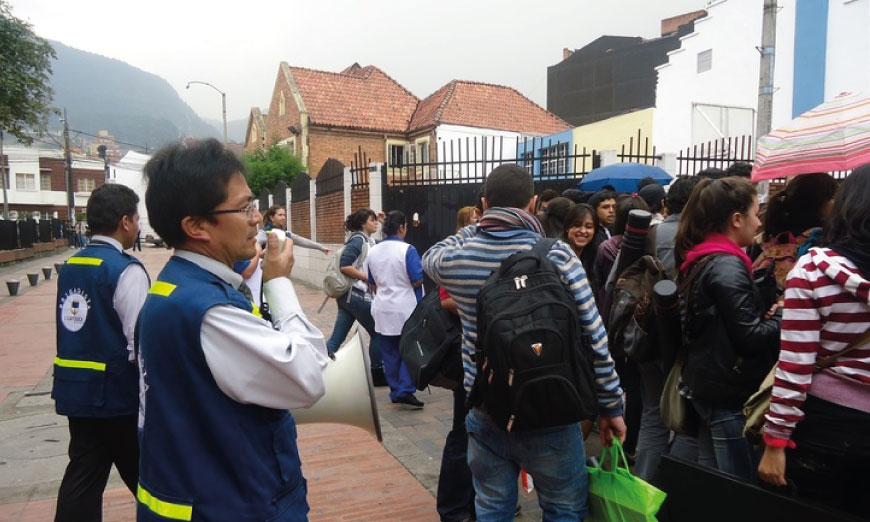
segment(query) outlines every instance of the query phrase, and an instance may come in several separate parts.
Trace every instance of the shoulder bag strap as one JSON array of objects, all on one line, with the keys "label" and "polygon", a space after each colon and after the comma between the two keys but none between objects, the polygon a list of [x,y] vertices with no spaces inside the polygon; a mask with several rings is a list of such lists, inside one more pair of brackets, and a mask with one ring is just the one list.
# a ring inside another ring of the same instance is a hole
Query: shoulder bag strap
[{"label": "shoulder bag strap", "polygon": [[852,340],[844,349],[839,352],[817,360],[814,372],[816,372],[823,370],[830,367],[840,357],[866,344],[870,339],[870,330]]}]

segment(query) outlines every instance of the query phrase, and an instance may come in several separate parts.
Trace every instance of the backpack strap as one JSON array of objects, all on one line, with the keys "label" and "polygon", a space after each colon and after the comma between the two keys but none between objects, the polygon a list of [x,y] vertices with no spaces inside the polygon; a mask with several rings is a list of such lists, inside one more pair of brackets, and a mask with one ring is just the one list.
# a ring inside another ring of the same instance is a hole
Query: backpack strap
[{"label": "backpack strap", "polygon": [[542,237],[536,242],[531,250],[534,254],[540,258],[545,258],[547,254],[552,248],[559,239],[553,238]]},{"label": "backpack strap", "polygon": [[844,349],[839,352],[823,358],[820,358],[816,363],[816,372],[828,368],[833,365],[836,359],[860,347],[870,341],[870,330],[852,340]]}]

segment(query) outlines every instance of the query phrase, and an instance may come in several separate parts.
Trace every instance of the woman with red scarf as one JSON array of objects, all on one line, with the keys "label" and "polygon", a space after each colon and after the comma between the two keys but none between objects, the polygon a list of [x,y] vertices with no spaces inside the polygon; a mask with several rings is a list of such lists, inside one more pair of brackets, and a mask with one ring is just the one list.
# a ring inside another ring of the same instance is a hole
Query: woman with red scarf
[{"label": "woman with red scarf", "polygon": [[675,248],[681,279],[692,278],[689,287],[680,298],[687,358],[682,374],[680,393],[689,400],[700,418],[698,438],[700,463],[746,480],[754,480],[757,458],[742,433],[745,422],[742,405],[758,387],[777,359],[779,346],[780,318],[775,314],[781,303],[767,304],[753,281],[751,261],[742,248],[751,245],[760,225],[756,192],[749,180],[732,177],[716,180],[703,180],[695,188],[682,213]]}]

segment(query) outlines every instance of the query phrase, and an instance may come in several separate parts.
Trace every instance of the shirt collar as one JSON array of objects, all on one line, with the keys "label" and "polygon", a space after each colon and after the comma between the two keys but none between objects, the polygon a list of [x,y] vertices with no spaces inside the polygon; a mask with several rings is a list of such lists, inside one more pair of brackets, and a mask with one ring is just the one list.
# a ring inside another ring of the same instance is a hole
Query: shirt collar
[{"label": "shirt collar", "polygon": [[404,242],[404,240],[398,236],[396,235],[391,235],[393,236],[389,236],[383,239],[383,241],[395,241]]},{"label": "shirt collar", "polygon": [[94,234],[90,240],[96,240],[110,245],[117,249],[118,251],[123,252],[123,248],[120,242],[114,238],[107,236]]},{"label": "shirt collar", "polygon": [[234,288],[239,288],[243,280],[240,274],[233,271],[232,268],[212,258],[186,250],[176,249],[174,255],[191,262],[218,277]]}]

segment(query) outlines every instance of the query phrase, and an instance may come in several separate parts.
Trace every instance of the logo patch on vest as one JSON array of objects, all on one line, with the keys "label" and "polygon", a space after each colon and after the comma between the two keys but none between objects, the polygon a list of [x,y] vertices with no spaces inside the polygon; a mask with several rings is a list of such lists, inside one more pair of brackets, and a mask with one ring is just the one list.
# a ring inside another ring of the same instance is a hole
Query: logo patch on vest
[{"label": "logo patch on vest", "polygon": [[84,326],[90,306],[90,300],[85,292],[77,287],[69,290],[63,297],[59,306],[61,323],[66,329],[72,332],[77,332]]},{"label": "logo patch on vest", "polygon": [[535,343],[531,345],[532,349],[539,358],[541,356],[542,348],[543,348],[542,343]]}]

